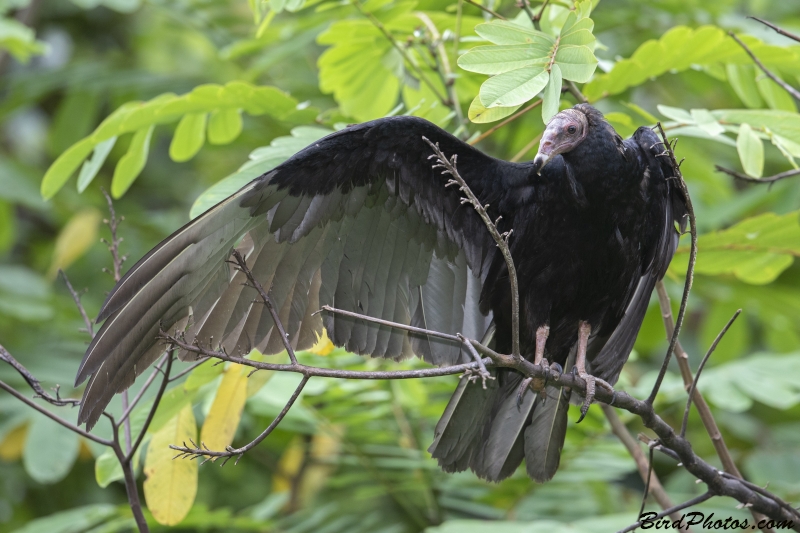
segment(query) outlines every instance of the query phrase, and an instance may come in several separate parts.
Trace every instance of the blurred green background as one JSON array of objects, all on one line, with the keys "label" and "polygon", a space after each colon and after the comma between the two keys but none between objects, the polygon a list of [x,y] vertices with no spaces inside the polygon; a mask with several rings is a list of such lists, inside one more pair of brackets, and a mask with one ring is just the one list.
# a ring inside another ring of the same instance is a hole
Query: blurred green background
[{"label": "blurred green background", "polygon": [[[455,93],[464,115],[486,77],[456,68],[455,56],[482,42],[473,27],[490,17],[471,4],[442,0],[352,2],[307,0],[0,0],[0,342],[49,388],[60,383],[62,396],[80,397],[70,386],[88,341],[80,316],[56,271],[63,267],[93,316],[113,284],[108,251],[99,239],[109,237],[101,186],[116,193],[127,267],[187,220],[195,200],[222,178],[249,179],[248,170],[268,168],[319,136],[342,125],[396,113],[420,114],[468,138],[493,126],[464,122],[435,98],[374,26],[377,20],[435,77],[424,58],[432,31],[413,12],[426,12],[440,35],[456,76]],[[700,387],[709,400],[736,462],[747,477],[793,502],[800,494],[800,268],[793,261],[800,252],[800,180],[784,180],[771,186],[742,183],[714,170],[715,164],[764,176],[791,169],[800,151],[800,116],[791,97],[769,84],[730,38],[718,42],[702,33],[688,50],[665,54],[697,35],[689,31],[678,42],[641,46],[675,28],[711,26],[753,36],[751,43],[768,65],[792,85],[800,86],[799,45],[746,18],[753,14],[800,33],[800,14],[792,1],[601,0],[592,13],[599,69],[584,90],[624,136],[658,118],[681,140],[677,149],[694,201],[701,236],[700,259],[682,340],[694,369],[711,341],[737,308],[745,310],[712,357]],[[426,450],[457,377],[378,383],[313,379],[279,429],[235,466],[201,466],[195,503],[176,531],[371,532],[606,532],[634,523],[644,486],[632,460],[610,431],[598,406],[577,426],[573,412],[560,470],[551,483],[535,486],[522,471],[500,484],[488,484],[469,473],[442,474]],[[58,428],[5,393],[0,393],[0,532],[128,531],[132,526],[123,485],[109,471],[101,449]],[[154,127],[140,175],[119,161],[129,153],[132,135],[120,135],[91,183],[87,169],[77,191],[75,177],[45,202],[39,192],[43,176],[54,160],[127,101],[147,101],[166,93],[182,95],[201,85],[238,82],[284,90],[281,112],[271,96],[263,112],[228,112],[204,145],[204,129],[181,119],[185,132],[174,139],[177,119]],[[648,394],[667,344],[655,300],[618,386],[641,398]],[[248,397],[234,443],[248,442],[268,425],[298,382],[297,375],[273,375],[248,384]],[[543,122],[536,109],[485,138],[478,146],[497,157],[531,159]],[[222,382],[220,365],[171,405],[189,405],[201,425]],[[370,361],[336,350],[327,354],[301,353],[307,363],[339,368],[388,369],[422,367],[416,360],[399,364]],[[675,502],[700,494],[693,477],[659,454],[654,466]],[[657,401],[657,412],[679,426],[686,397],[674,366]],[[708,436],[693,412],[688,430],[694,449],[713,464],[719,464]],[[687,254],[684,244],[665,282],[675,302],[680,299]],[[714,499],[701,506],[720,515],[746,517],[731,499]],[[0,379],[29,394],[20,378],[8,366],[0,366]],[[511,19],[521,11],[511,0],[501,0],[490,7]],[[544,14],[555,21],[571,2],[555,3]],[[643,429],[638,420],[620,412],[633,434]],[[704,45],[711,46],[703,61],[686,59]],[[742,130],[753,126],[762,155]],[[74,421],[78,411],[60,408],[61,415]],[[640,61],[618,63],[637,52]],[[575,104],[566,93],[560,107]]]}]

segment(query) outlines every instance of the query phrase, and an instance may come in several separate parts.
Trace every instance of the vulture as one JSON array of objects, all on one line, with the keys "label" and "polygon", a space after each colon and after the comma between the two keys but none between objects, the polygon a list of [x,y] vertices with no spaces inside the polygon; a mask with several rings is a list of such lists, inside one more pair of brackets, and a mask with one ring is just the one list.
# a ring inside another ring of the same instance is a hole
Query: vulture
[{"label": "vulture", "polygon": [[[457,155],[457,170],[503,231],[513,230],[509,242],[519,279],[521,356],[535,362],[577,370],[590,381],[614,384],[631,351],[656,282],[663,277],[675,250],[686,213],[685,200],[674,184],[661,140],[645,126],[624,141],[596,108],[581,103],[554,116],[547,125],[533,162],[514,163],[492,158],[422,118],[399,116],[351,125],[308,146],[176,231],[139,260],[109,294],[96,320],[104,322],[88,348],[77,373],[76,386],[88,379],[78,418],[91,429],[115,394],[125,390],[165,349],[157,337],[161,328],[185,335],[186,341],[245,355],[253,348],[270,355],[285,350],[272,317],[228,261],[234,249],[242,253],[253,275],[268,291],[291,343],[298,351],[313,346],[324,328],[334,344],[354,353],[396,360],[416,356],[436,366],[471,362],[471,354],[458,342],[318,310],[328,306],[402,324],[484,340],[497,352],[511,353],[511,294],[506,262],[477,213],[433,166],[428,138],[448,156]],[[523,376],[510,369],[493,369],[487,388],[462,378],[436,428],[430,453],[448,473],[469,468],[482,479],[498,481],[510,476],[525,459],[528,476],[541,483],[554,477],[565,438],[570,391],[549,385],[537,393],[523,384]],[[177,355],[185,361],[195,354],[183,352]]]}]

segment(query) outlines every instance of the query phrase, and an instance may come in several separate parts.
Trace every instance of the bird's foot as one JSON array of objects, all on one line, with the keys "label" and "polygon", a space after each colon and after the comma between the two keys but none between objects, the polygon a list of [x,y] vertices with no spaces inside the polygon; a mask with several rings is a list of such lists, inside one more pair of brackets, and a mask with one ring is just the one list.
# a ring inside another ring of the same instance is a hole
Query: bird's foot
[{"label": "bird's foot", "polygon": [[475,382],[481,378],[482,388],[486,390],[486,381],[495,379],[488,370],[484,367],[485,368],[467,368],[464,372],[460,377],[461,379],[466,378],[470,382]]},{"label": "bird's foot", "polygon": [[555,381],[558,381],[563,373],[563,369],[561,365],[559,363],[555,362],[550,365],[550,372],[551,374],[555,374],[553,377]]},{"label": "bird's foot", "polygon": [[577,422],[580,423],[585,417],[591,404],[594,400],[597,385],[602,386],[612,393],[612,404],[616,394],[616,393],[611,385],[604,380],[591,375],[584,371],[580,371],[576,366],[573,370],[573,375],[577,373],[578,376],[586,382],[586,389],[584,401],[581,407],[581,415]]}]

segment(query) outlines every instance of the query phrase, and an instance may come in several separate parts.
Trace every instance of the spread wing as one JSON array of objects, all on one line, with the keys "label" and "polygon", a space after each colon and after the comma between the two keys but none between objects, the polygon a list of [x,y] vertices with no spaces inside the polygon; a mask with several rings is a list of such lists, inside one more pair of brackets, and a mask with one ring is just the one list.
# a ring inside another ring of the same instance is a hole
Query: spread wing
[{"label": "spread wing", "polygon": [[685,228],[687,211],[683,194],[671,180],[674,173],[666,158],[657,156],[665,150],[662,141],[650,128],[640,127],[631,138],[624,141],[626,152],[636,154],[631,170],[641,182],[641,192],[646,202],[646,215],[639,241],[646,244],[641,253],[641,277],[635,281],[624,315],[617,327],[591,362],[591,370],[594,375],[612,383],[616,380],[632,349],[649,304],[652,292],[657,282],[663,278],[678,245],[679,234],[675,227]]},{"label": "spread wing", "polygon": [[434,364],[449,364],[466,359],[458,344],[338,316],[312,314],[325,305],[429,329],[481,337],[492,319],[478,311],[482,284],[496,247],[474,210],[461,204],[459,190],[445,187],[446,179],[430,165],[430,148],[421,137],[439,143],[445,155],[457,154],[459,171],[482,202],[491,204],[494,216],[502,214],[502,205],[527,178],[527,167],[490,158],[427,121],[412,117],[392,117],[349,127],[314,143],[172,234],[134,265],[108,296],[97,320],[106,320],[88,349],[76,377],[77,384],[90,377],[78,419],[91,427],[115,393],[123,390],[164,351],[156,340],[159,329],[185,332],[187,340],[245,355],[252,347],[270,355],[284,349],[269,312],[256,302],[256,291],[243,285],[245,277],[226,262],[234,247],[240,250],[256,278],[268,289],[293,345],[299,349],[311,347],[324,326],[334,343],[356,353],[399,360],[415,354]]}]

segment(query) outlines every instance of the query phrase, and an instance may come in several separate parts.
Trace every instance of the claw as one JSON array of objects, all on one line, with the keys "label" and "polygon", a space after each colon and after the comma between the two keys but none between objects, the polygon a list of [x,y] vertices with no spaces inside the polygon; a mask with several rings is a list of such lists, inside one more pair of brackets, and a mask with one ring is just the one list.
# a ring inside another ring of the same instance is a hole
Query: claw
[{"label": "claw", "polygon": [[555,379],[557,381],[563,373],[563,369],[561,365],[559,363],[555,362],[550,365],[550,371],[555,373],[556,374]]},{"label": "claw", "polygon": [[533,377],[526,377],[521,383],[518,389],[517,394],[517,409],[521,411],[521,407],[523,400],[524,396],[530,386],[531,382],[533,381]]}]

